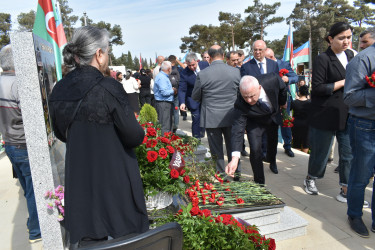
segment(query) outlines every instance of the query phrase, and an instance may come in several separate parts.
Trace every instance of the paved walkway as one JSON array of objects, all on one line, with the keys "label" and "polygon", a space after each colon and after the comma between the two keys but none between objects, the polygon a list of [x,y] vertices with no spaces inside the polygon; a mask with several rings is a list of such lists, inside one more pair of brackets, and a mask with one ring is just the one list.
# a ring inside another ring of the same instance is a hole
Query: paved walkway
[{"label": "paved walkway", "polygon": [[[370,232],[370,239],[364,239],[355,235],[348,226],[346,212],[346,205],[335,200],[335,196],[339,193],[338,174],[332,173],[337,164],[332,164],[327,167],[325,178],[317,181],[317,186],[320,192],[319,196],[312,196],[305,193],[303,189],[303,180],[307,172],[308,155],[298,151],[294,151],[296,156],[292,158],[285,155],[282,147],[279,143],[277,159],[279,174],[275,175],[269,169],[266,163],[265,167],[266,183],[271,192],[282,199],[290,208],[309,222],[306,235],[294,239],[277,242],[277,249],[283,250],[304,249],[330,249],[353,249],[357,250],[364,249],[375,249],[375,233]],[[27,216],[26,203],[20,186],[16,180],[12,178],[11,164],[3,153],[0,157],[0,250],[15,249],[13,250],[42,249],[42,243],[29,244],[25,225]],[[242,157],[243,178],[252,178],[252,173],[248,157]],[[180,121],[180,129],[190,134],[191,128],[190,113],[187,121]],[[365,208],[363,218],[365,223],[369,228],[371,224],[371,209]],[[366,200],[371,202],[372,182],[366,190]],[[208,148],[207,138],[203,138],[202,143]]]}]

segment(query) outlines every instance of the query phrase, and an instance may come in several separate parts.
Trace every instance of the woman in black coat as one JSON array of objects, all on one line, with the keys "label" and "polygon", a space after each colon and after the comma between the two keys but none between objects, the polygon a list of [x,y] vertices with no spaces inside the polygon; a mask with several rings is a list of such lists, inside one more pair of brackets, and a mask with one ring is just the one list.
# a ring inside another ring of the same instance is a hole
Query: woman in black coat
[{"label": "woman in black coat", "polygon": [[50,97],[50,110],[55,134],[61,141],[66,142],[65,183],[65,226],[70,236],[70,243],[83,245],[83,241],[93,241],[110,236],[114,238],[134,233],[141,233],[147,231],[149,226],[142,185],[138,164],[133,148],[141,144],[144,137],[144,131],[135,118],[128,101],[128,97],[121,84],[113,78],[102,76],[108,64],[108,44],[109,38],[107,30],[86,26],[76,30],[71,42],[66,45],[63,52],[65,65],[73,70],[66,75],[54,88]]},{"label": "woman in black coat", "polygon": [[343,89],[345,83],[346,65],[353,58],[354,54],[349,48],[352,36],[352,29],[346,22],[338,22],[332,26],[326,39],[330,45],[327,50],[316,57],[313,64],[311,103],[310,130],[310,146],[311,152],[308,167],[308,175],[304,181],[305,191],[309,194],[319,194],[315,184],[315,179],[323,178],[325,171],[331,146],[335,136],[337,138],[339,150],[339,164],[340,168],[339,173],[341,190],[339,195],[336,197],[339,202],[346,202],[346,192],[350,168],[350,162],[352,158],[349,136],[346,126],[346,122],[348,117],[348,108],[343,101]]}]

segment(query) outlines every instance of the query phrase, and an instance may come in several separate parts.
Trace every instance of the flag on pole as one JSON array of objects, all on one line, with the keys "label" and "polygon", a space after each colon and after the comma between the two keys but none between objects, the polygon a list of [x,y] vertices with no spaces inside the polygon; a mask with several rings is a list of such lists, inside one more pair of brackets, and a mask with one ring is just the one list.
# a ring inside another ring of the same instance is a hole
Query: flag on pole
[{"label": "flag on pole", "polygon": [[140,69],[142,69],[142,61],[141,52],[140,55],[139,61]]},{"label": "flag on pole", "polygon": [[283,61],[289,61],[293,69],[293,36],[292,27],[292,23],[290,20],[290,24],[288,34],[286,41],[285,47],[284,50]]},{"label": "flag on pole", "polygon": [[305,62],[309,62],[309,50],[310,48],[309,41],[308,41],[301,46],[295,50],[294,49],[293,56],[294,67],[295,69],[298,64],[298,63]]},{"label": "flag on pole", "polygon": [[62,51],[67,42],[62,24],[59,5],[55,0],[38,0],[38,4],[36,16],[33,29],[33,33],[43,39],[51,43],[53,47],[55,59],[57,79],[59,81],[62,77],[61,67],[62,63]]}]

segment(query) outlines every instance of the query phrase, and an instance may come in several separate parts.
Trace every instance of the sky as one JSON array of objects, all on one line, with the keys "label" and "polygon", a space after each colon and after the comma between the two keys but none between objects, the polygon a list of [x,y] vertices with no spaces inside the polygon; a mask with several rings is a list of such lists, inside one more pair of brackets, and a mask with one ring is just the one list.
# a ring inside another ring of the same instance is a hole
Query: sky
[{"label": "sky", "polygon": [[[117,24],[121,26],[122,30],[124,45],[120,46],[114,46],[113,51],[116,57],[120,56],[123,53],[131,52],[133,57],[142,54],[142,58],[155,60],[155,54],[166,56],[173,54],[179,57],[185,56],[178,47],[182,44],[181,37],[189,35],[189,28],[195,24],[214,25],[219,25],[218,16],[220,11],[234,13],[239,13],[245,16],[244,10],[249,6],[254,4],[252,0],[140,0],[106,0],[102,1],[94,0],[70,0],[68,3],[73,10],[73,14],[81,17],[85,11],[88,17],[95,22],[104,21],[113,25]],[[32,9],[36,11],[38,0],[13,0],[11,5],[4,0],[0,0],[1,12],[8,13],[12,15],[13,29],[17,29],[16,18],[22,12],[28,12]],[[264,30],[269,34],[264,38],[268,40],[280,39],[285,35],[287,35],[289,26],[285,21],[269,27]],[[288,17],[299,0],[288,0],[286,1],[281,1],[281,6],[276,13],[276,16]],[[270,4],[277,1],[263,0],[260,2]],[[77,21],[77,27],[81,25],[81,21]]]}]

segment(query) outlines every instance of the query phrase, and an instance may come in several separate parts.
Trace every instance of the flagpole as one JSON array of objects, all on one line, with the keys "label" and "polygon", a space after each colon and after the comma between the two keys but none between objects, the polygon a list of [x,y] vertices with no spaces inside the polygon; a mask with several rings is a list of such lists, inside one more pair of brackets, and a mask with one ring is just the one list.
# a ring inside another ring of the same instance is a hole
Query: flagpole
[{"label": "flagpole", "polygon": [[311,82],[312,70],[312,50],[311,41],[311,37],[309,37],[309,78],[308,76],[309,82]]}]

